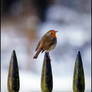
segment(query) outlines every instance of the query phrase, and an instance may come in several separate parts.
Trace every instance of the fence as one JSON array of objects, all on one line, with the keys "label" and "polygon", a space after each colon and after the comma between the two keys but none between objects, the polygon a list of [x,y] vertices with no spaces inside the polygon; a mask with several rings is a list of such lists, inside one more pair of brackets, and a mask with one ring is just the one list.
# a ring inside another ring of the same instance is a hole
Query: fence
[{"label": "fence", "polygon": [[[49,53],[45,53],[43,64],[41,78],[41,88],[42,92],[52,92],[53,88],[53,76],[52,71],[51,62],[50,58]],[[9,70],[8,75],[8,91],[11,92],[19,92],[20,87],[19,72],[18,66],[17,59],[15,51],[13,51],[10,62]],[[81,55],[80,51],[79,51],[76,58],[74,70],[73,83],[73,92],[84,92],[85,90],[85,80],[83,66],[82,62]]]}]

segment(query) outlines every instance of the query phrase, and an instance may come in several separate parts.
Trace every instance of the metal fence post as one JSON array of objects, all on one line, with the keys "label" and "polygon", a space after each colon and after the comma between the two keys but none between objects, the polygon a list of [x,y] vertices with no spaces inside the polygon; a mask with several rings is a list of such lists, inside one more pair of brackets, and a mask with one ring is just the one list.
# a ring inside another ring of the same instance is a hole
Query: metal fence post
[{"label": "metal fence post", "polygon": [[74,73],[73,80],[73,92],[84,92],[85,90],[85,82],[84,71],[82,61],[81,54],[79,50],[75,63]]},{"label": "metal fence post", "polygon": [[16,54],[14,50],[13,51],[10,62],[8,76],[8,91],[11,92],[19,92],[20,85],[19,78],[19,70],[17,60]]},{"label": "metal fence post", "polygon": [[52,71],[51,62],[50,58],[49,53],[45,53],[43,64],[42,70],[41,81],[41,88],[42,92],[52,92],[53,86],[53,80]]}]

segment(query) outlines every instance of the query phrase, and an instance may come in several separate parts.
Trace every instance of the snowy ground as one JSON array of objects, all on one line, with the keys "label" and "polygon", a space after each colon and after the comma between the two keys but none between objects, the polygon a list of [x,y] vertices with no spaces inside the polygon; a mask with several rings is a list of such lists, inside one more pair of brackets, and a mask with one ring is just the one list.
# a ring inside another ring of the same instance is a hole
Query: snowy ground
[{"label": "snowy ground", "polygon": [[[38,75],[38,76],[32,73],[33,72],[28,72],[20,71],[20,85],[21,83],[20,88],[20,92],[41,92],[41,88],[40,83],[41,79],[40,81],[41,77],[40,79],[41,76]],[[67,76],[63,77],[61,76],[57,77],[59,76],[53,76],[53,92],[70,92],[68,91],[73,92],[72,89],[72,78],[70,77],[67,78]],[[7,92],[7,71],[3,71],[1,77],[1,84],[2,82],[1,88],[1,92]],[[88,92],[89,89],[91,89],[91,82],[89,78],[86,78],[85,85],[86,83],[86,87],[85,90],[86,88],[85,92]],[[89,92],[91,92],[90,90]]]}]

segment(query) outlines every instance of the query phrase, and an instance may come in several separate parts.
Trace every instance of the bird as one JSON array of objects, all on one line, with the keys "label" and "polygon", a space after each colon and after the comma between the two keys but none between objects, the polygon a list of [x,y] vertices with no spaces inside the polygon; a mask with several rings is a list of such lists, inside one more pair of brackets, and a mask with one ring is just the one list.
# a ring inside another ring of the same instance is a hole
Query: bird
[{"label": "bird", "polygon": [[58,31],[54,30],[49,30],[48,32],[44,34],[40,41],[38,43],[37,47],[35,51],[36,51],[36,53],[33,58],[36,59],[37,59],[38,56],[41,51],[43,54],[44,50],[45,52],[49,52],[55,48],[57,43],[57,41],[56,32]]}]

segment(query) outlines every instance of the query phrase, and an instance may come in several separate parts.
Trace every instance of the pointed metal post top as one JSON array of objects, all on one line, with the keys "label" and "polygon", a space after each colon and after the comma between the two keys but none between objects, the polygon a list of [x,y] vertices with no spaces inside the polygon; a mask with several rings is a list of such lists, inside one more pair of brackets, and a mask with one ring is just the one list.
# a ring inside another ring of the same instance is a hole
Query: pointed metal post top
[{"label": "pointed metal post top", "polygon": [[78,53],[79,57],[81,54],[79,50]]},{"label": "pointed metal post top", "polygon": [[15,50],[12,51],[12,56],[15,56],[16,54]]},{"label": "pointed metal post top", "polygon": [[45,52],[45,57],[43,58],[47,61],[51,61],[50,60],[49,52]]},{"label": "pointed metal post top", "polygon": [[16,53],[14,49],[13,52],[14,53]]},{"label": "pointed metal post top", "polygon": [[77,56],[80,57],[81,57],[81,52],[79,50]]},{"label": "pointed metal post top", "polygon": [[43,63],[42,69],[41,80],[41,88],[42,92],[52,92],[53,86],[53,80],[52,69],[50,59],[49,53],[47,52],[45,52]]},{"label": "pointed metal post top", "polygon": [[84,92],[85,90],[85,78],[84,71],[83,67],[81,54],[79,50],[76,58],[74,70],[73,83],[73,92]]},{"label": "pointed metal post top", "polygon": [[77,55],[78,61],[82,62],[81,55],[80,51],[79,50]]},{"label": "pointed metal post top", "polygon": [[45,52],[45,55],[48,56],[49,54],[49,52]]},{"label": "pointed metal post top", "polygon": [[8,83],[7,81],[8,91],[11,92],[19,92],[20,86],[19,73],[18,63],[16,53],[14,49],[12,52],[12,53],[10,61],[9,69],[8,74]]},{"label": "pointed metal post top", "polygon": [[17,61],[16,52],[15,50],[12,51],[11,60],[13,61]]}]

